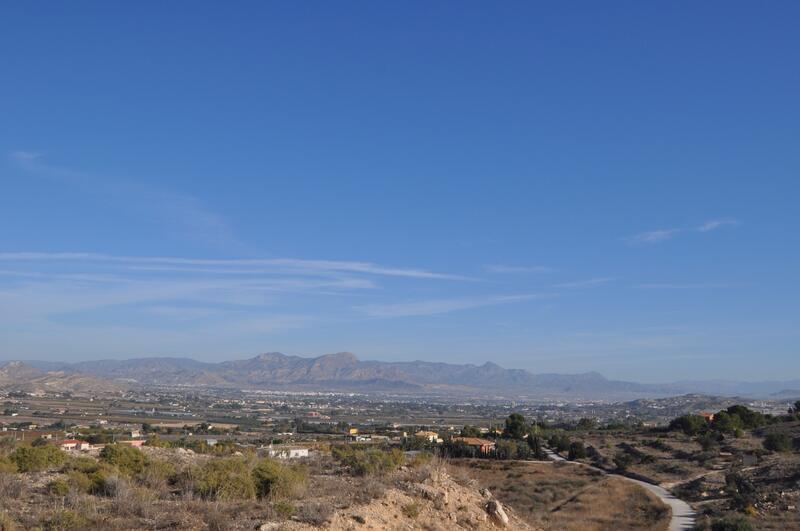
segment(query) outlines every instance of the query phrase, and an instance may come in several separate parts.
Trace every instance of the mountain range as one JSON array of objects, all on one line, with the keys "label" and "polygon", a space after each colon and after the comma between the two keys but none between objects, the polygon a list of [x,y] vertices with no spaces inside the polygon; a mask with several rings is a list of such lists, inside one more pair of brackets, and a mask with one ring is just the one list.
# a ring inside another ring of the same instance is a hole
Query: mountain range
[{"label": "mountain range", "polygon": [[[800,389],[800,380],[775,382],[690,381],[662,384],[646,384],[608,379],[596,372],[575,374],[535,373],[520,369],[507,369],[490,362],[479,365],[420,361],[398,362],[362,361],[352,354],[345,352],[310,358],[274,353],[265,353],[249,359],[213,363],[184,358],[153,358],[89,361],[70,363],[40,361],[12,362],[0,367],[0,387],[27,383],[29,387],[56,389],[60,382],[74,390],[91,384],[100,389],[112,383],[124,386],[150,386],[193,387],[270,390],[383,392],[411,395],[438,395],[500,397],[512,399],[585,399],[623,400],[647,397],[660,397],[694,393],[734,396],[767,397],[788,389]],[[16,377],[2,377],[11,365]]]}]

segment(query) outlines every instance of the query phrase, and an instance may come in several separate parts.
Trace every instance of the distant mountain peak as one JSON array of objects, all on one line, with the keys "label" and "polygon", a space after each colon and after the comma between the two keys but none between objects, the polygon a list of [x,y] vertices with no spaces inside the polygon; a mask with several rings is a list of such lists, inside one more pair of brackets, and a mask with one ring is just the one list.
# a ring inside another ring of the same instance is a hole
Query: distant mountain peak
[{"label": "distant mountain peak", "polygon": [[318,360],[322,360],[337,361],[337,362],[354,364],[359,362],[359,359],[353,353],[349,352],[339,352],[337,353],[327,354],[319,357]]},{"label": "distant mountain peak", "polygon": [[280,359],[288,356],[278,352],[269,352],[267,353],[263,353],[258,355],[253,359],[260,361],[272,361],[276,359]]}]

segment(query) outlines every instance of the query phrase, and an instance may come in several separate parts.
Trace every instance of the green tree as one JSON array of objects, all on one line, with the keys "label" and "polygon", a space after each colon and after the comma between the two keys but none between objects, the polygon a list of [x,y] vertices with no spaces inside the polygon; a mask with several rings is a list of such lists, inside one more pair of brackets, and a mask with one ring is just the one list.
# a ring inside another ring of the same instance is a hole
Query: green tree
[{"label": "green tree", "polygon": [[541,437],[539,435],[535,435],[532,431],[527,440],[530,448],[532,456],[536,459],[546,459],[546,454],[543,449]]},{"label": "green tree", "polygon": [[687,435],[696,435],[707,428],[708,423],[705,418],[699,415],[683,415],[672,420],[669,425],[669,429],[673,431],[681,431]]},{"label": "green tree", "polygon": [[102,461],[118,467],[121,472],[129,474],[136,474],[142,472],[148,464],[148,458],[143,452],[131,446],[118,444],[111,444],[104,447],[99,456]]},{"label": "green tree", "polygon": [[21,472],[37,471],[44,470],[50,467],[60,465],[65,459],[65,453],[54,446],[49,445],[43,446],[21,446],[9,455],[9,459],[16,465],[17,469]]},{"label": "green tree", "polygon": [[569,448],[568,459],[570,460],[581,459],[586,458],[587,455],[585,447],[583,443],[579,441],[575,441],[570,444]]},{"label": "green tree", "polygon": [[732,414],[725,411],[721,411],[715,415],[711,427],[716,431],[733,434],[744,427],[742,420],[737,414]]},{"label": "green tree", "polygon": [[496,445],[496,451],[495,456],[499,459],[514,459],[517,457],[518,449],[518,444],[513,440],[505,439],[503,440],[499,440]]},{"label": "green tree", "polygon": [[482,434],[479,427],[475,426],[465,425],[461,430],[460,435],[463,437],[481,437]]},{"label": "green tree", "polygon": [[742,405],[734,405],[727,408],[727,412],[731,415],[735,415],[739,418],[744,429],[754,429],[762,426],[766,424],[766,420],[763,414],[759,412],[750,409]]},{"label": "green tree", "polygon": [[792,440],[786,433],[770,433],[764,438],[763,445],[765,449],[776,452],[788,452],[792,451]]},{"label": "green tree", "polygon": [[570,446],[571,442],[568,436],[561,434],[555,433],[557,434],[552,434],[548,440],[548,444],[551,448],[557,452],[564,452],[568,451]]},{"label": "green tree", "polygon": [[524,416],[518,413],[511,413],[505,421],[505,428],[503,434],[505,437],[515,439],[523,439],[528,431],[528,427]]}]

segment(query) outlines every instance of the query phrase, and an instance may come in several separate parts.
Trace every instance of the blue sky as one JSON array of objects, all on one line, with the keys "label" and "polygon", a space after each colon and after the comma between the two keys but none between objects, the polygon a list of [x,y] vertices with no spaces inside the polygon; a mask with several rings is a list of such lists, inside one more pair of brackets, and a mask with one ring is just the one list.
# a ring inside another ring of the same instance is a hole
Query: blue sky
[{"label": "blue sky", "polygon": [[0,89],[0,359],[76,359],[179,356],[208,360],[242,358],[269,350],[309,356],[346,350],[366,359],[496,363],[541,372],[599,371],[610,377],[654,381],[690,378],[783,379],[800,376],[798,171],[800,167],[800,39],[797,2],[719,2],[409,3],[170,2],[51,4],[14,3],[3,7],[0,23],[3,80]]}]

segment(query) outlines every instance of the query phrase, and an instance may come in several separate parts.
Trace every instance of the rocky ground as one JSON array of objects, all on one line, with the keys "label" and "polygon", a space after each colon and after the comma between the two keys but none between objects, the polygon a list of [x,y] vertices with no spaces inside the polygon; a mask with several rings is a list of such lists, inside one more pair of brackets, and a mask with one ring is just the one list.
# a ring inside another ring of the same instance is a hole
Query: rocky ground
[{"label": "rocky ground", "polygon": [[[383,495],[365,504],[338,511],[321,528],[333,530],[398,530],[421,529],[433,531],[458,530],[482,530],[496,528],[533,531],[537,529],[523,522],[509,507],[504,506],[486,489],[479,490],[475,483],[464,485],[454,480],[446,470],[442,468],[436,470],[427,478],[420,482],[407,481],[387,490]],[[320,529],[311,525],[292,521],[268,523],[261,526],[263,531]]]}]

